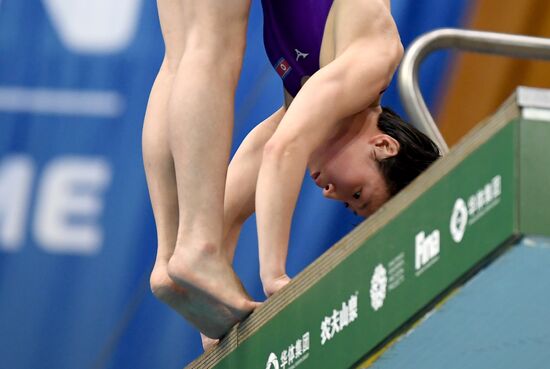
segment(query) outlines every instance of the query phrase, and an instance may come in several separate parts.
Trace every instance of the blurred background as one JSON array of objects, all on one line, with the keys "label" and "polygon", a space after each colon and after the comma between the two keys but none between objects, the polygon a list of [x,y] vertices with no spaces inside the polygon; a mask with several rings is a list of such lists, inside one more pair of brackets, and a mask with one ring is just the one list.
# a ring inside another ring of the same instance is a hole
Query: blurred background
[{"label": "blurred background", "polygon": [[[149,92],[161,62],[164,49],[154,0],[0,0],[0,368],[110,369],[119,368],[181,368],[202,353],[199,335],[182,319],[152,296],[148,281],[156,250],[156,234],[141,160],[141,128]],[[488,115],[519,85],[550,86],[548,67],[540,63],[493,57],[439,52],[428,58],[420,71],[422,91],[445,136],[452,146],[478,121]],[[421,34],[439,27],[455,27],[550,37],[550,4],[545,0],[392,0],[392,10],[405,46]],[[325,200],[311,181],[306,179],[295,215],[288,264],[289,275],[294,276],[361,221],[335,202]],[[282,85],[268,62],[262,43],[262,21],[260,0],[253,0],[246,57],[236,102],[235,147],[254,125],[272,113],[282,102]],[[259,279],[255,222],[252,218],[243,229],[235,266],[248,291],[258,300],[264,299]],[[394,82],[382,101],[403,114]]]}]

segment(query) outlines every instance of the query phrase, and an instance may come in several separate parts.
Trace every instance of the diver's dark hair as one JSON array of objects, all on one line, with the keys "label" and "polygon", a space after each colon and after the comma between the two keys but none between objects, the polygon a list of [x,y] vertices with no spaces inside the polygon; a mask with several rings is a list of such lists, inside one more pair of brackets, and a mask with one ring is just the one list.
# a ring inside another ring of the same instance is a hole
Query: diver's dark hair
[{"label": "diver's dark hair", "polygon": [[380,115],[377,126],[384,133],[392,137],[398,141],[400,145],[397,155],[378,161],[380,169],[388,187],[390,195],[393,196],[415,179],[421,173],[431,165],[440,155],[437,145],[427,136],[411,125],[404,122],[402,118],[391,109],[386,107],[382,107],[382,112]]}]

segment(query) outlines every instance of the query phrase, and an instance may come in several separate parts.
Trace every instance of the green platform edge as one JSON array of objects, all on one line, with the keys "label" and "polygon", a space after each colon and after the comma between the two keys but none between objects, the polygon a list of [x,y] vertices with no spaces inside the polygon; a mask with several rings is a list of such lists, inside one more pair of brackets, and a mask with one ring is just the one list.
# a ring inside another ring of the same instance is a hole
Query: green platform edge
[{"label": "green platform edge", "polygon": [[[438,161],[412,184],[389,202],[374,216],[364,222],[325,253],[258,309],[245,321],[233,329],[218,346],[191,363],[187,368],[286,368],[350,368],[373,353],[391,338],[411,323],[499,249],[526,234],[550,236],[550,159],[546,147],[550,140],[550,92],[539,89],[519,88],[492,117],[481,123],[446,156]],[[460,197],[467,205],[469,198],[495,179],[500,178],[500,195],[473,214],[469,214],[462,239],[457,243],[451,235],[451,218]],[[343,310],[342,303],[347,304],[352,296],[357,296],[357,318],[322,343],[322,322]],[[440,251],[418,271],[415,267],[415,236],[422,232],[427,236],[439,230]],[[296,342],[303,343],[304,335],[309,335],[309,349],[284,366],[281,353],[295,349]],[[374,270],[385,270],[386,277],[373,284]]]}]

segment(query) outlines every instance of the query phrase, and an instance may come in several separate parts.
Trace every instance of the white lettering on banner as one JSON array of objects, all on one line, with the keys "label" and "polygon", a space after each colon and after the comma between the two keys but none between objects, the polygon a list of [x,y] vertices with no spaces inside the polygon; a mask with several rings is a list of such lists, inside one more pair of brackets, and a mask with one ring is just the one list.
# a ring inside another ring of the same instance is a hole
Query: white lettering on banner
[{"label": "white lettering on banner", "polygon": [[42,0],[49,17],[61,40],[68,49],[74,52],[83,53],[102,54],[119,52],[127,47],[135,35],[143,0],[118,0],[114,1],[108,0]]},{"label": "white lettering on banner", "polygon": [[103,207],[101,196],[111,179],[111,173],[110,166],[102,159],[72,157],[63,157],[52,162],[46,169],[39,190],[36,216],[34,226],[34,230],[38,243],[46,250],[57,253],[68,253],[87,254],[97,252],[101,246],[103,236],[101,227],[96,223]]},{"label": "white lettering on banner", "polygon": [[415,265],[416,275],[419,275],[430,266],[434,264],[438,260],[440,251],[440,230],[434,230],[427,238],[424,231],[417,234],[415,238]]},{"label": "white lettering on banner", "polygon": [[266,365],[266,369],[292,369],[296,368],[305,361],[309,357],[310,343],[310,336],[309,332],[305,332],[302,336],[297,338],[295,342],[292,342],[287,348],[283,350],[279,356],[272,352],[269,356]]},{"label": "white lettering on banner", "polygon": [[328,316],[325,316],[321,324],[320,329],[321,345],[325,345],[329,341],[338,333],[339,333],[352,323],[358,319],[358,292],[356,292],[349,297],[348,301],[342,302],[342,306],[341,310],[333,309],[332,313]]},{"label": "white lettering on banner", "polygon": [[387,284],[388,291],[392,291],[401,285],[405,280],[405,253],[401,252],[389,262],[387,266],[388,272],[388,286]]},{"label": "white lettering on banner", "polygon": [[25,225],[29,204],[34,171],[33,163],[28,157],[21,155],[16,155],[5,158],[0,164],[0,250],[7,251],[16,251],[21,248],[25,231]]}]

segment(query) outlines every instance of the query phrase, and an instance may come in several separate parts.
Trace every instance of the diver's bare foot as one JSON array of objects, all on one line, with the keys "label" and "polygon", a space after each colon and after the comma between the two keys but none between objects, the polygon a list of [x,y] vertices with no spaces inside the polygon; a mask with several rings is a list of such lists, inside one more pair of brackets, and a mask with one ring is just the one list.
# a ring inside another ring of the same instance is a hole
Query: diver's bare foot
[{"label": "diver's bare foot", "polygon": [[201,333],[201,338],[203,349],[205,352],[210,350],[217,346],[220,340],[218,339],[212,339],[208,337]]},{"label": "diver's bare foot", "polygon": [[163,265],[156,265],[151,275],[151,283],[152,291],[156,297],[174,309],[197,328],[210,332],[219,330],[220,320],[223,322],[228,318],[233,320],[233,315],[226,307],[218,306],[212,313],[212,319],[204,320],[205,311],[193,301],[192,296],[187,289],[183,288],[174,282],[168,275],[167,268]]},{"label": "diver's bare foot", "polygon": [[174,282],[187,290],[189,304],[186,308],[195,315],[199,314],[200,318],[191,322],[202,332],[207,336],[214,339],[219,338],[228,332],[232,326],[246,318],[259,304],[249,297],[224,255],[206,251],[180,247],[176,249],[168,264],[168,273]]},{"label": "diver's bare foot", "polygon": [[281,289],[289,283],[291,279],[285,274],[284,275],[274,278],[267,279],[266,281],[263,281],[264,292],[267,297],[269,297]]}]

